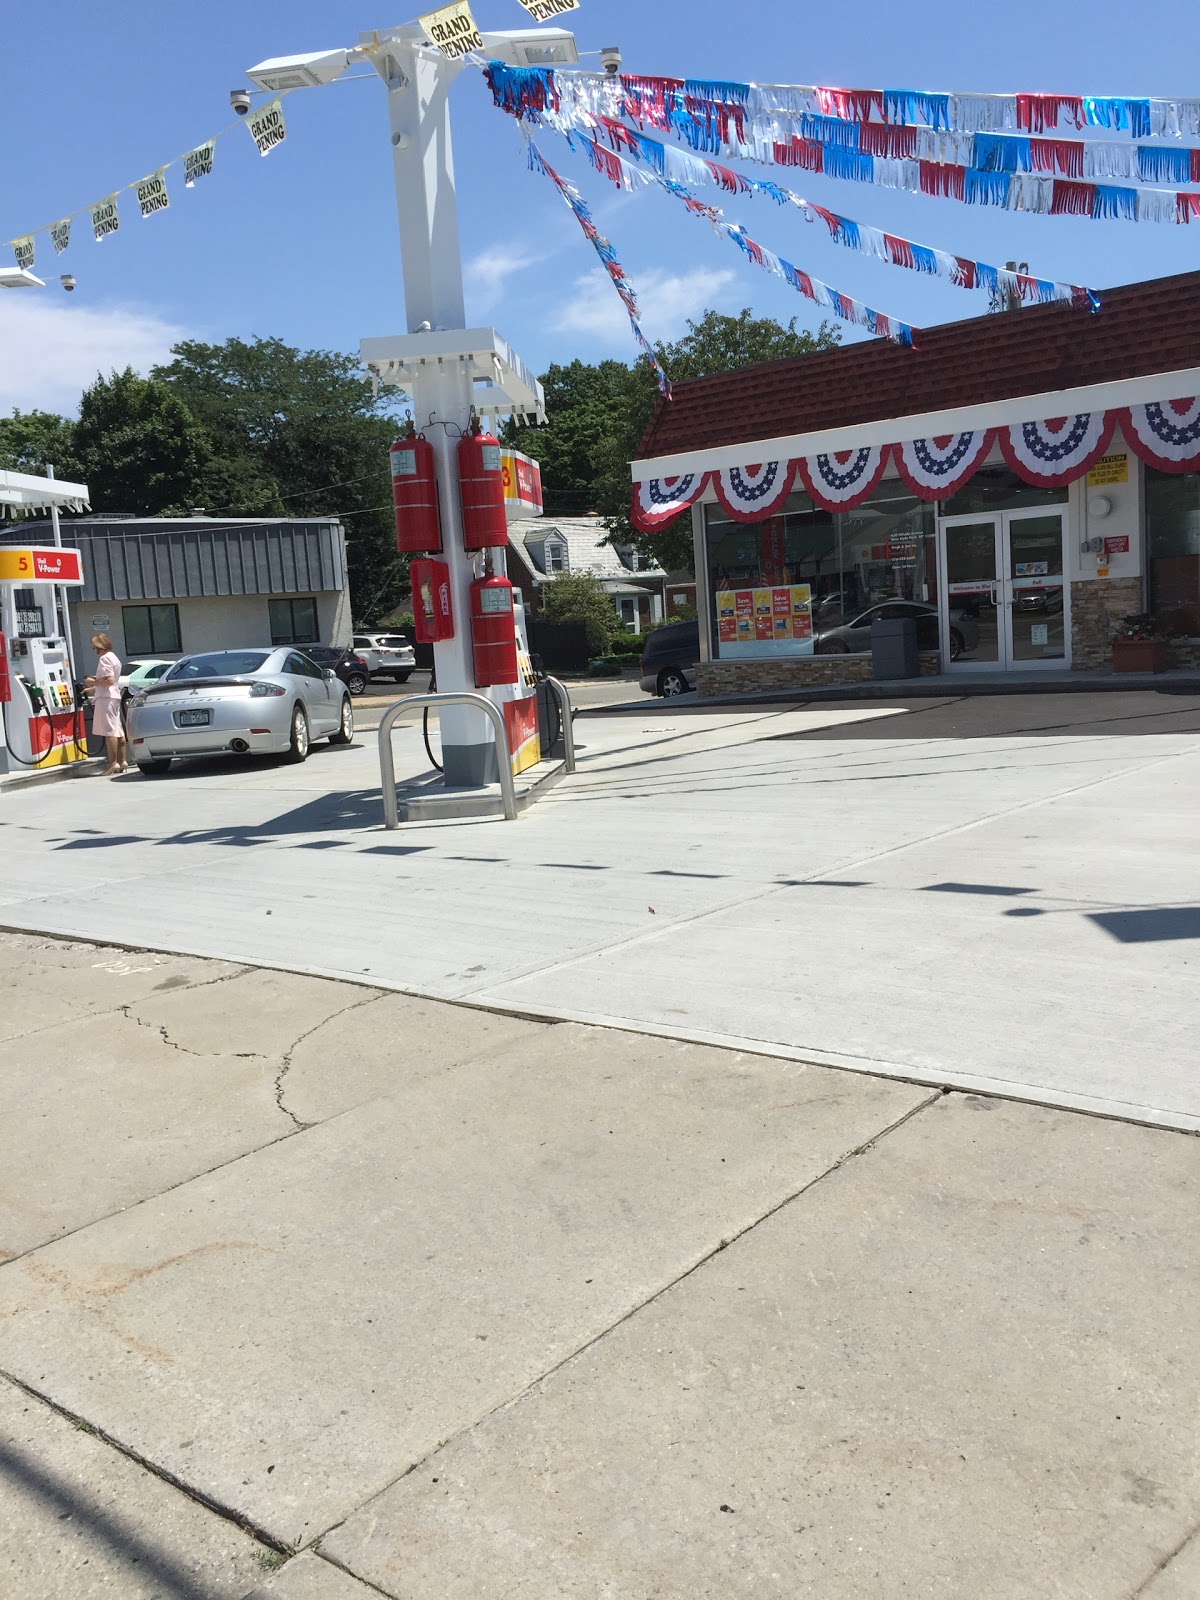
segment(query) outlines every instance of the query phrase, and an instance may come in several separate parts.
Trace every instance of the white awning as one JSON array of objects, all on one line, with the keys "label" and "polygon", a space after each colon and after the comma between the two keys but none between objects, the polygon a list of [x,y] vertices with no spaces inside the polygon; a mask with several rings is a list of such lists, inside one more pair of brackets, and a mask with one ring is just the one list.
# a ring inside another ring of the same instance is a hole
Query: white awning
[{"label": "white awning", "polygon": [[0,517],[15,515],[18,511],[45,510],[53,506],[77,512],[89,509],[89,491],[87,485],[0,469]]}]

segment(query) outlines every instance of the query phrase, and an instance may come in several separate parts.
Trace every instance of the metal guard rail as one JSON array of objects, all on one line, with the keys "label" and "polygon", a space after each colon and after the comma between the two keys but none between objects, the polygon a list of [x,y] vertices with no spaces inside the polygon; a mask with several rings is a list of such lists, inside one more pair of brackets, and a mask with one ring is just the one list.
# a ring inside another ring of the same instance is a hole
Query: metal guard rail
[{"label": "metal guard rail", "polygon": [[[486,697],[476,693],[447,691],[405,696],[391,705],[380,720],[378,740],[385,828],[394,829],[399,826],[399,808],[396,792],[394,759],[391,742],[392,727],[402,712],[410,707],[438,707],[442,705],[466,705],[483,711],[491,720],[495,734],[500,784],[505,820],[517,820],[518,812],[510,749],[502,712]],[[570,701],[566,689],[556,678],[546,678],[560,705],[564,750],[564,768],[567,773],[575,771],[575,755]]]}]

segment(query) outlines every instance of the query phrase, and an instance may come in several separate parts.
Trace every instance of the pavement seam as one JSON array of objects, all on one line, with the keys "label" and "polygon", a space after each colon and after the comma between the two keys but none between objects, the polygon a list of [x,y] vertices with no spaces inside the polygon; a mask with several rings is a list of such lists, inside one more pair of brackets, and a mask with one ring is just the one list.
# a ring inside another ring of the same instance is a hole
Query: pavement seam
[{"label": "pavement seam", "polygon": [[[751,1221],[725,1237],[692,1264],[561,1358],[511,1396],[489,1408],[473,1421],[442,1440],[395,1477],[375,1491],[350,1512],[315,1537],[314,1548],[365,1507],[432,1460],[444,1448],[488,1423],[495,1415],[514,1407],[571,1363],[595,1347],[629,1321],[690,1278],[720,1254],[785,1209],[851,1161],[869,1152],[882,1140],[896,1132],[914,1118],[956,1091],[945,1088],[934,1088],[897,1118],[881,1127]],[[351,1568],[343,1569],[357,1579],[360,1575]]]},{"label": "pavement seam", "polygon": [[0,1368],[0,1377],[80,1430],[86,1432],[151,1475],[184,1495],[190,1500],[250,1535],[262,1544],[282,1555],[291,1556],[297,1553],[298,1547],[286,1543],[256,1524],[249,1518],[183,1481],[168,1470],[140,1453],[82,1415],[60,1404],[43,1392],[5,1369]]},{"label": "pavement seam", "polygon": [[1175,1561],[1186,1549],[1191,1542],[1200,1534],[1200,1523],[1193,1525],[1176,1546],[1159,1561],[1146,1579],[1130,1592],[1127,1600],[1136,1600],[1147,1592],[1156,1581]]}]

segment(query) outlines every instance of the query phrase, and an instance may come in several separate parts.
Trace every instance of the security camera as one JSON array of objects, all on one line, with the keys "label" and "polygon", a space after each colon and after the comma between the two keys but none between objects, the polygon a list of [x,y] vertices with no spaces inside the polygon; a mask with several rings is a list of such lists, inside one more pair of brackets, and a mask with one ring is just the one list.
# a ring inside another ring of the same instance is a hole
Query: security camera
[{"label": "security camera", "polygon": [[251,97],[250,92],[243,88],[232,90],[230,96],[230,106],[238,116],[246,116],[251,108]]},{"label": "security camera", "polygon": [[61,287],[68,292],[72,292],[76,287],[76,280],[73,274],[62,274],[60,278]]},{"label": "security camera", "polygon": [[606,47],[601,49],[600,55],[602,67],[607,75],[614,76],[619,74],[622,61],[621,53],[619,47]]}]

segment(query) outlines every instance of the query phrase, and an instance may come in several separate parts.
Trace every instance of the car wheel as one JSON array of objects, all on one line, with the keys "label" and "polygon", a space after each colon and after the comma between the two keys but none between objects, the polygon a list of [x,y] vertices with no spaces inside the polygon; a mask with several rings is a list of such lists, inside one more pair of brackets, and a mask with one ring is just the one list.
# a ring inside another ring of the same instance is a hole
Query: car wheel
[{"label": "car wheel", "polygon": [[157,777],[165,775],[173,764],[170,758],[155,758],[136,762],[138,769],[146,777]]},{"label": "car wheel", "polygon": [[354,731],[354,717],[350,697],[344,696],[342,703],[339,730],[329,736],[329,743],[336,745],[347,745],[352,742]]},{"label": "car wheel", "polygon": [[951,661],[957,660],[963,652],[964,646],[964,639],[961,633],[955,628],[951,628],[949,634],[950,656]]},{"label": "car wheel", "polygon": [[837,655],[849,653],[846,641],[835,638],[817,639],[814,649],[814,654],[825,655]]},{"label": "car wheel", "polygon": [[406,683],[411,675],[411,672],[405,672],[403,673],[398,673],[394,675],[395,682],[398,684],[402,684]]},{"label": "car wheel", "polygon": [[350,694],[356,696],[361,695],[365,692],[367,685],[367,679],[360,673],[355,672],[347,676],[346,686]]},{"label": "car wheel", "polygon": [[658,694],[663,697],[675,697],[689,692],[689,687],[682,671],[676,669],[672,669],[661,673],[658,682]]},{"label": "car wheel", "polygon": [[310,742],[310,732],[307,714],[302,706],[297,705],[293,713],[290,742],[287,757],[291,763],[303,763],[309,754]]}]

